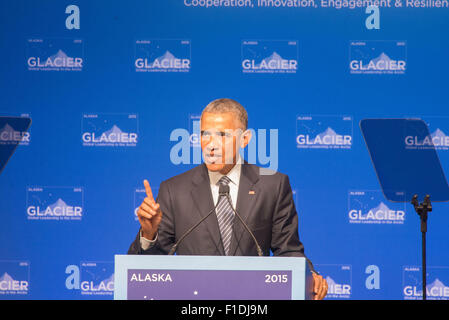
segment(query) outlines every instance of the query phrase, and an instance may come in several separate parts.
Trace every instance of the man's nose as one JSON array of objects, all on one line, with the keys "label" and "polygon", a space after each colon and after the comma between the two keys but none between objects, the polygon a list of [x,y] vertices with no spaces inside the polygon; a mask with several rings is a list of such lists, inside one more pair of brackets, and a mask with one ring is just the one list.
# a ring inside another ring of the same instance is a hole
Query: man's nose
[{"label": "man's nose", "polygon": [[216,135],[212,135],[212,136],[208,144],[208,148],[212,148],[217,149],[221,147],[222,143],[221,144],[221,139],[220,137]]}]

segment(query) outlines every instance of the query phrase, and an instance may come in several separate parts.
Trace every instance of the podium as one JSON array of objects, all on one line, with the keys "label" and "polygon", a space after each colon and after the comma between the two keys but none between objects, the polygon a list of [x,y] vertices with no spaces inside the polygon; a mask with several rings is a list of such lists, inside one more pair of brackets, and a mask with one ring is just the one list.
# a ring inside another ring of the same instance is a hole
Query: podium
[{"label": "podium", "polygon": [[312,291],[313,279],[305,258],[299,257],[253,257],[231,256],[186,256],[142,255],[115,255],[114,300],[304,300],[313,298]]}]

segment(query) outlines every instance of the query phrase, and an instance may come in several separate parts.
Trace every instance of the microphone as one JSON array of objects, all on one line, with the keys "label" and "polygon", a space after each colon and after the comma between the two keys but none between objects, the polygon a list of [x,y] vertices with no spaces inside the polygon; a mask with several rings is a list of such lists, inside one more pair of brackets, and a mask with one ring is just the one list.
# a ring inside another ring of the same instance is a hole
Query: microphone
[{"label": "microphone", "polygon": [[183,234],[179,240],[173,245],[168,254],[169,255],[174,255],[179,245],[184,239],[187,235],[188,235],[195,229],[205,220],[214,212],[220,201],[221,197],[226,196],[226,188],[224,187],[227,187],[227,193],[229,196],[229,186],[221,185],[219,187],[219,198],[216,205],[214,207],[209,213],[200,220],[193,226]]},{"label": "microphone", "polygon": [[229,192],[229,185],[223,185],[223,195],[225,195],[227,199],[229,204],[233,211],[245,228],[252,238],[255,244],[257,250],[258,256],[263,256],[263,253],[257,240],[252,232],[244,221],[234,208],[232,204],[232,203]]}]

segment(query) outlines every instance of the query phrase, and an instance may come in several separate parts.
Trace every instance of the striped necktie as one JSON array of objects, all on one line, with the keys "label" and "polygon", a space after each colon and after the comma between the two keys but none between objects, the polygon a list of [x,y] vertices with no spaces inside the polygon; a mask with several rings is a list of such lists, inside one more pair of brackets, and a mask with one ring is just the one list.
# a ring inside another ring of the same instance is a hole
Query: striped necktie
[{"label": "striped necktie", "polygon": [[[232,231],[234,217],[234,213],[231,206],[226,196],[222,196],[219,200],[219,203],[217,204],[216,213],[223,243],[225,254],[228,255],[230,246]],[[217,183],[219,185],[228,185],[231,180],[227,176],[223,176]]]}]

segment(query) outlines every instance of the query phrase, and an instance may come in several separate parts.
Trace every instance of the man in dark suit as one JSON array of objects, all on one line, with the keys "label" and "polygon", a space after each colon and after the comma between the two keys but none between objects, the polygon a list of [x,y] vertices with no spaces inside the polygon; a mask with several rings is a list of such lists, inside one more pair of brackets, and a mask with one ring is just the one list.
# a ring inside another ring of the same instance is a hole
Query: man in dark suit
[{"label": "man in dark suit", "polygon": [[[251,131],[247,130],[247,112],[237,101],[229,99],[218,99],[210,103],[203,111],[201,118],[201,146],[205,163],[161,183],[157,199],[155,202],[148,180],[144,181],[147,196],[139,208],[137,213],[141,227],[134,242],[130,246],[128,254],[167,254],[175,243],[187,230],[204,217],[216,206],[216,210],[180,243],[176,253],[183,255],[231,255],[250,256],[258,254],[253,240],[240,221],[235,217],[231,205],[217,194],[221,184],[228,186],[232,205],[245,221],[259,243],[264,255],[269,255],[271,250],[274,256],[292,256],[305,257],[304,248],[298,237],[298,220],[288,176],[278,172],[261,171],[260,167],[243,162],[239,154],[239,148],[245,148],[251,139]],[[313,272],[315,299],[323,299],[327,292],[327,284],[323,277],[316,273],[311,262],[307,259],[309,266]]]}]

